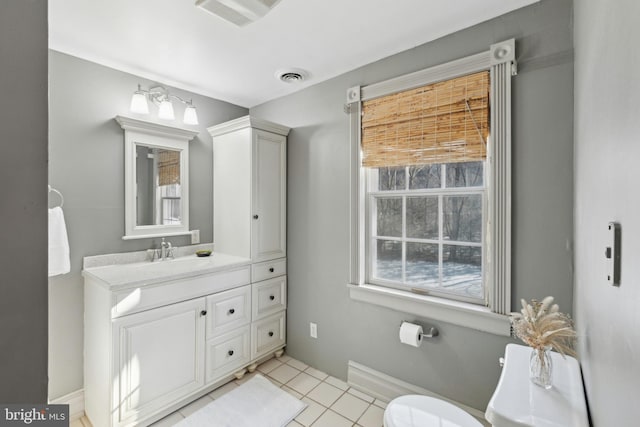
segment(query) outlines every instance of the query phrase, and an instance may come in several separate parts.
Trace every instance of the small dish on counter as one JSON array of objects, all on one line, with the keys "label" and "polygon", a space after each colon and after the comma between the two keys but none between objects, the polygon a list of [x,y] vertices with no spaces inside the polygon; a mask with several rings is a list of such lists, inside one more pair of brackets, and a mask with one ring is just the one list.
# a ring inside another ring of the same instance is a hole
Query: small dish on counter
[{"label": "small dish on counter", "polygon": [[207,257],[211,255],[212,251],[210,250],[199,250],[195,252],[198,258],[199,257]]}]

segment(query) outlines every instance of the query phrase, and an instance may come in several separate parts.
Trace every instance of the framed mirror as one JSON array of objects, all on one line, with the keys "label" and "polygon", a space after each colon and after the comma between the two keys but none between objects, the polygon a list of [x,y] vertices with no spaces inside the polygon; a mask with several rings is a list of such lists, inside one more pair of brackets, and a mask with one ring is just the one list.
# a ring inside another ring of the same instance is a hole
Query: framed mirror
[{"label": "framed mirror", "polygon": [[125,131],[125,234],[123,239],[132,239],[189,234],[189,155],[188,144],[198,133],[197,131],[159,124],[117,115],[116,120]]}]

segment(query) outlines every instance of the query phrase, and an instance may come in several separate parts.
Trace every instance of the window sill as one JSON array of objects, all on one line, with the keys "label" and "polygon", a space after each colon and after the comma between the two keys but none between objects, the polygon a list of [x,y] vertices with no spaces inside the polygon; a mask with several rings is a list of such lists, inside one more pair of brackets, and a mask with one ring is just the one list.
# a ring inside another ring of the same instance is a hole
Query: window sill
[{"label": "window sill", "polygon": [[366,284],[362,285],[347,284],[351,300],[369,303],[389,308],[398,311],[474,329],[502,336],[510,336],[510,325],[509,316],[493,313],[488,308],[472,304],[428,296],[419,295],[395,289]]}]

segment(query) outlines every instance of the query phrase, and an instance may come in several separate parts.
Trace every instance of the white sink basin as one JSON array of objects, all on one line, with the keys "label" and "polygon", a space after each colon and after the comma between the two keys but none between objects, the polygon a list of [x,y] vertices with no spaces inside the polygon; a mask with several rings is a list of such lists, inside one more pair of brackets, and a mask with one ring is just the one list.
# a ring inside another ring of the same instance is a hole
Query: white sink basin
[{"label": "white sink basin", "polygon": [[98,280],[111,289],[124,288],[131,286],[137,286],[168,281],[210,273],[235,265],[240,266],[250,264],[250,259],[219,253],[214,253],[208,257],[199,257],[193,255],[162,261],[128,263],[89,268],[83,269],[83,274]]}]

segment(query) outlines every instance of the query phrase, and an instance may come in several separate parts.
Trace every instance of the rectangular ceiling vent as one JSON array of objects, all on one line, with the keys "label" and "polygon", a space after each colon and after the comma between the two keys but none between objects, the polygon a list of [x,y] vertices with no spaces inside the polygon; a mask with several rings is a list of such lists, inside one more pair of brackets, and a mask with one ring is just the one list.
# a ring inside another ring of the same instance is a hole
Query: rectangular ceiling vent
[{"label": "rectangular ceiling vent", "polygon": [[268,13],[280,0],[196,0],[195,5],[200,8],[206,11],[224,19],[238,26],[244,26],[259,19]]}]

